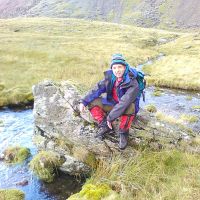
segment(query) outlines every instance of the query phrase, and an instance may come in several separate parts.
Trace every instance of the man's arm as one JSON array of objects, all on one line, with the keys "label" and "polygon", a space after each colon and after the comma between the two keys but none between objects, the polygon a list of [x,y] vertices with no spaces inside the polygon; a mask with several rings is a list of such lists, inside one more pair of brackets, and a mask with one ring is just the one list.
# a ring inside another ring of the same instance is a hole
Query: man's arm
[{"label": "man's arm", "polygon": [[82,104],[85,106],[86,106],[90,103],[95,99],[99,97],[102,93],[106,92],[105,79],[101,81],[97,83],[97,84],[94,89],[91,90],[85,97],[81,99]]},{"label": "man's arm", "polygon": [[139,91],[139,88],[138,83],[136,79],[133,80],[133,85],[131,86],[130,87],[122,97],[119,102],[119,103],[116,104],[107,117],[107,121],[111,122],[113,121],[122,115],[123,115],[123,114],[130,104],[133,103],[138,95]]}]

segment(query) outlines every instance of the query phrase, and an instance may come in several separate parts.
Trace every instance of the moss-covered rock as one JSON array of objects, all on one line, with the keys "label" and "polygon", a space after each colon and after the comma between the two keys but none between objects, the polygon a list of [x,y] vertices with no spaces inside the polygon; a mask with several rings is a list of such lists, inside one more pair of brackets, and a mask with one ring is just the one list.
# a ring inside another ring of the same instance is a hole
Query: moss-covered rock
[{"label": "moss-covered rock", "polygon": [[63,164],[64,160],[57,154],[53,152],[49,151],[41,151],[36,155],[30,163],[30,167],[37,176],[42,180],[46,182],[53,182],[54,179],[56,175],[56,169]]},{"label": "moss-covered rock", "polygon": [[96,185],[92,184],[85,184],[80,192],[69,197],[68,200],[101,200],[105,199],[115,200],[119,199],[118,194],[111,189],[107,184],[100,184]]},{"label": "moss-covered rock", "polygon": [[150,104],[146,106],[145,109],[149,112],[153,113],[157,112],[157,110],[155,106],[156,105]]},{"label": "moss-covered rock", "polygon": [[9,163],[20,163],[27,159],[30,155],[30,149],[29,149],[25,147],[21,147],[15,146],[17,147],[10,147],[6,149],[3,153],[4,157],[4,160]]},{"label": "moss-covered rock", "polygon": [[96,158],[95,154],[93,152],[89,151],[85,148],[81,147],[74,147],[73,150],[73,157],[74,157],[83,162],[93,169],[95,169],[96,168],[98,164],[98,160]]},{"label": "moss-covered rock", "polygon": [[5,190],[0,190],[0,200],[24,200],[24,196],[25,196],[23,192],[19,190],[11,189],[3,189]]}]

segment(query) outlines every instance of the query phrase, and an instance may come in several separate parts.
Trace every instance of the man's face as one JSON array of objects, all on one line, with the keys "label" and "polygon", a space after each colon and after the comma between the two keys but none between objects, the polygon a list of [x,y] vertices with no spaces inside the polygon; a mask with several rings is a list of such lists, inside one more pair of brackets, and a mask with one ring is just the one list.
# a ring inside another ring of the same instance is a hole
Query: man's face
[{"label": "man's face", "polygon": [[126,68],[124,65],[120,64],[114,64],[112,67],[113,74],[118,78],[121,78],[123,75],[125,71],[125,67]]}]

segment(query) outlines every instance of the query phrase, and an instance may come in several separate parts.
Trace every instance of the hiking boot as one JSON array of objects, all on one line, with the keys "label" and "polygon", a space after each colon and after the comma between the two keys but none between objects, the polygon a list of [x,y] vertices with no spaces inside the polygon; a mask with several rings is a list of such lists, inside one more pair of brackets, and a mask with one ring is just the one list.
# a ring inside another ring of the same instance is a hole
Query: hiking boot
[{"label": "hiking boot", "polygon": [[119,147],[122,151],[123,150],[127,147],[128,141],[128,131],[126,132],[119,132]]},{"label": "hiking boot", "polygon": [[112,130],[108,127],[107,122],[108,121],[104,120],[99,124],[99,129],[96,135],[95,134],[95,138],[97,138],[101,140],[103,140],[105,137],[106,133],[108,133]]}]

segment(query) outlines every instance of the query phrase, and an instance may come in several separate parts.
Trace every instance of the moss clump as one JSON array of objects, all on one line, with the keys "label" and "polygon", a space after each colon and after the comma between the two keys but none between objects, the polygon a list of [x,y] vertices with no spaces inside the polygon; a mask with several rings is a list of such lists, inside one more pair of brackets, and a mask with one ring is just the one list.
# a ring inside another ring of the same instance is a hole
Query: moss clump
[{"label": "moss clump", "polygon": [[180,116],[181,120],[186,121],[190,123],[194,123],[198,121],[198,117],[193,115],[189,115],[183,114],[182,116],[181,114],[181,118]]},{"label": "moss clump", "polygon": [[22,191],[13,189],[3,189],[5,190],[0,190],[0,200],[24,200],[24,193]]},{"label": "moss clump", "polygon": [[192,109],[196,110],[200,110],[200,105],[195,105],[197,106],[192,106]]},{"label": "moss clump", "polygon": [[57,154],[53,152],[49,151],[41,151],[36,155],[30,163],[30,167],[37,176],[42,180],[49,183],[53,181],[56,175],[56,169],[63,164],[64,160],[60,158],[61,157]]},{"label": "moss clump", "polygon": [[80,192],[77,194],[72,195],[68,200],[82,200],[80,199],[89,200],[93,200],[110,199],[118,199],[118,194],[113,191],[112,190],[107,184],[96,184],[98,185],[90,184],[85,184]]},{"label": "moss clump", "polygon": [[4,158],[6,162],[11,163],[20,163],[27,159],[30,155],[30,149],[24,147],[20,147],[16,146],[18,147],[10,147],[6,149],[3,153],[5,157],[6,158]]},{"label": "moss clump", "polygon": [[155,90],[152,94],[152,95],[157,97],[162,95],[161,91],[157,90]]},{"label": "moss clump", "polygon": [[187,100],[189,101],[192,100],[192,96],[187,96],[186,99]]},{"label": "moss clump", "polygon": [[157,112],[157,110],[155,106],[156,105],[150,104],[146,106],[145,109],[149,112],[153,113]]}]

